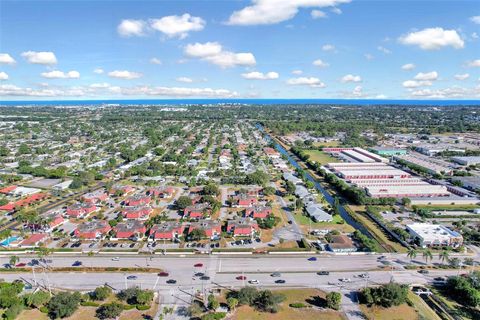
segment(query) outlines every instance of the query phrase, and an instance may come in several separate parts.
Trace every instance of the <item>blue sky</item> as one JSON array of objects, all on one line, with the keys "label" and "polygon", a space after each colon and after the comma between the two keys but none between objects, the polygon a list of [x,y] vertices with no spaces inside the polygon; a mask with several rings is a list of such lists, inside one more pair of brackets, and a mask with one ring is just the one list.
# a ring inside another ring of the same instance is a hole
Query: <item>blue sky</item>
[{"label": "blue sky", "polygon": [[0,97],[5,100],[65,99],[200,98],[369,98],[414,99],[478,99],[480,95],[480,1],[457,1],[276,0],[220,1],[199,0],[191,1],[72,1],[26,1],[0,0]]}]

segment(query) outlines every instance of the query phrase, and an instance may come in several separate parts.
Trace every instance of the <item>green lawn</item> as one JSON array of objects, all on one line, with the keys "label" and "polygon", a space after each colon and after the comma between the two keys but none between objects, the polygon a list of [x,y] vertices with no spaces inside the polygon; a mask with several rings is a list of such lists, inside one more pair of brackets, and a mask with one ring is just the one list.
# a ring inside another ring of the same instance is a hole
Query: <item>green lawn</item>
[{"label": "green lawn", "polygon": [[314,161],[323,165],[331,162],[338,162],[338,159],[332,157],[328,154],[322,151],[316,150],[304,150],[304,152],[310,156],[310,160]]},{"label": "green lawn", "polygon": [[341,224],[344,220],[343,219],[340,215],[334,215],[333,217],[333,221],[331,222],[315,222],[307,216],[303,215],[300,213],[294,215],[296,222],[301,225],[307,225],[307,226],[311,224],[312,227],[320,227],[329,226],[337,224]]},{"label": "green lawn", "polygon": [[415,207],[428,209],[434,211],[446,211],[465,210],[472,210],[480,207],[477,205],[414,205],[417,206]]}]

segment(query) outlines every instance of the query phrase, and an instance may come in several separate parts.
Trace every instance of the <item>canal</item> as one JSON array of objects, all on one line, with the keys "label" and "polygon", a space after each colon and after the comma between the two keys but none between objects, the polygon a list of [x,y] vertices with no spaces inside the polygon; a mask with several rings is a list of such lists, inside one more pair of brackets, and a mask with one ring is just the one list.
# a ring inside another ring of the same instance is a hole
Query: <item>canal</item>
[{"label": "canal", "polygon": [[[314,183],[316,189],[321,192],[324,197],[329,204],[333,207],[335,201],[333,196],[327,192],[321,184],[307,171],[302,168],[297,161],[295,155],[284,148],[274,140],[273,140],[269,134],[265,132],[263,127],[259,124],[255,125],[264,135],[267,141],[273,141],[275,147],[280,153],[286,157],[291,165],[296,168],[304,171],[306,178],[310,181]],[[366,228],[360,223],[355,220],[351,216],[341,204],[338,207],[340,215],[345,221],[347,223],[365,235],[372,239],[375,239]]]}]

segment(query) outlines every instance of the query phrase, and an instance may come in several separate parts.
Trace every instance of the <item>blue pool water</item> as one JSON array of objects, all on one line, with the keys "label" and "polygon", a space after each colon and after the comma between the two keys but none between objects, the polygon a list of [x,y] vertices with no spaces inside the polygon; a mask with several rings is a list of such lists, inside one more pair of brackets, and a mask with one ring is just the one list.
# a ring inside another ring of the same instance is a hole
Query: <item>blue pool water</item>
[{"label": "blue pool water", "polygon": [[17,240],[18,239],[20,238],[16,236],[11,236],[13,237],[10,237],[0,242],[0,245],[3,246],[7,246],[11,243]]}]

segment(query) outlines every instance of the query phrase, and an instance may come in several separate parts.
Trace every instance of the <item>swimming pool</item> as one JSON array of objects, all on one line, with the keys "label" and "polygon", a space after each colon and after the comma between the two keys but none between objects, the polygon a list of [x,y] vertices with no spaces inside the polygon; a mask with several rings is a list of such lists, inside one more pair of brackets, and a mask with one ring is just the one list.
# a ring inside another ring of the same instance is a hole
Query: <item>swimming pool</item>
[{"label": "swimming pool", "polygon": [[0,245],[3,246],[9,246],[10,244],[11,243],[19,239],[20,238],[16,236],[12,236],[0,242]]}]

